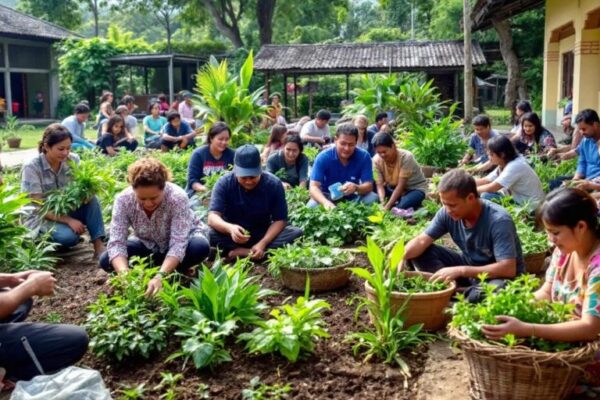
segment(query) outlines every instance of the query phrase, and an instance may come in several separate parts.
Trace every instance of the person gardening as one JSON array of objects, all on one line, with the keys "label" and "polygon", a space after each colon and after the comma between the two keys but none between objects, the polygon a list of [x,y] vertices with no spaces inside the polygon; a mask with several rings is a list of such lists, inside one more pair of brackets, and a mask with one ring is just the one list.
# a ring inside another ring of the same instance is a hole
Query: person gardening
[{"label": "person gardening", "polygon": [[219,179],[213,190],[208,217],[208,224],[210,228],[210,244],[224,252],[228,258],[245,257],[249,256],[254,260],[259,260],[264,257],[267,249],[279,247],[292,242],[302,235],[302,229],[287,225],[288,212],[283,185],[277,177],[261,170],[261,155],[254,145],[244,145],[236,150],[234,161],[234,169]]}]

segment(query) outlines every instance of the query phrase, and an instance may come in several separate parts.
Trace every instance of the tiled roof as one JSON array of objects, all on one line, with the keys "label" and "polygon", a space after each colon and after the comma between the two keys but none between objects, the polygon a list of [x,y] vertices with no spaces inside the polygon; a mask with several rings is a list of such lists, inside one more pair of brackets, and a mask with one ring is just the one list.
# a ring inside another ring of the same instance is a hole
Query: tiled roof
[{"label": "tiled roof", "polygon": [[0,36],[18,37],[43,39],[52,41],[57,40],[61,40],[69,37],[78,36],[72,32],[56,25],[28,15],[5,6],[0,5]]},{"label": "tiled roof", "polygon": [[[347,72],[370,72],[407,71],[441,69],[458,69],[464,66],[463,41],[408,41],[404,42],[329,44],[264,45],[254,59],[254,70],[291,73],[324,73]],[[472,59],[474,65],[486,64],[486,60],[478,43],[474,42]]]}]

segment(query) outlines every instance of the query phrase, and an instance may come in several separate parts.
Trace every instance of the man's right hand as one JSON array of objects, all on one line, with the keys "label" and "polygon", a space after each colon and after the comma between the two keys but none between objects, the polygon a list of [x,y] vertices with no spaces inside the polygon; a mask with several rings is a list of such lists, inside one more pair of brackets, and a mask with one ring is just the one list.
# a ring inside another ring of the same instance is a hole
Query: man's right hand
[{"label": "man's right hand", "polygon": [[246,235],[244,231],[245,231],[244,228],[238,225],[232,225],[231,229],[230,230],[230,235],[232,239],[235,243],[242,244],[246,243],[250,239],[250,235]]},{"label": "man's right hand", "polygon": [[54,294],[55,284],[56,280],[51,272],[43,271],[38,271],[30,274],[27,278],[26,283],[31,285],[32,289],[32,294],[39,296],[49,296]]},{"label": "man's right hand", "polygon": [[84,233],[86,228],[84,224],[80,221],[74,218],[69,217],[69,218],[66,223],[74,232],[80,235]]},{"label": "man's right hand", "polygon": [[323,203],[324,208],[328,210],[336,207],[334,203],[330,201],[327,200],[327,201]]}]

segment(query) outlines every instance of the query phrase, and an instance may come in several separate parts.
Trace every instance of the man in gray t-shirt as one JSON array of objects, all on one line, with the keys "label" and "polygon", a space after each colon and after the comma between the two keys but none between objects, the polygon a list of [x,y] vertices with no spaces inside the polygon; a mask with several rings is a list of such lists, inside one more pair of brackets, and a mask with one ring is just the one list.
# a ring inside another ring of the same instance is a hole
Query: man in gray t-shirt
[{"label": "man in gray t-shirt", "polygon": [[302,141],[307,144],[321,147],[331,141],[328,125],[331,115],[327,110],[319,110],[316,115],[315,119],[308,122],[302,127],[300,134]]},{"label": "man in gray t-shirt", "polygon": [[[444,207],[440,209],[427,229],[406,245],[405,259],[410,260],[417,270],[435,273],[431,279],[442,280],[456,280],[459,287],[465,287],[465,297],[473,303],[482,300],[482,293],[478,283],[478,274],[486,273],[491,284],[501,287],[505,286],[505,280],[513,278],[524,271],[524,266],[521,246],[512,217],[500,206],[479,198],[474,178],[463,170],[456,169],[450,171],[443,176],[439,185],[440,197]],[[461,253],[433,243],[438,239],[448,232]]]}]

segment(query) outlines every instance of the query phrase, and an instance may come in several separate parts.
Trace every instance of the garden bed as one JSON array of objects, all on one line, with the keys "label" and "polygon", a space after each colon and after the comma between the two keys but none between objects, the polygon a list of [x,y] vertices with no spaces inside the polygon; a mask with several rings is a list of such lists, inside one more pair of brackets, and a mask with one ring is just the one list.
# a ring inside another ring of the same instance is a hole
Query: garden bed
[{"label": "garden bed", "polygon": [[[88,352],[81,364],[99,370],[108,386],[116,397],[123,385],[129,388],[144,383],[147,390],[142,399],[158,399],[161,393],[152,390],[161,380],[160,372],[183,373],[184,378],[177,386],[178,399],[198,399],[197,388],[202,383],[207,385],[212,399],[240,399],[242,390],[248,387],[251,379],[256,376],[261,377],[261,382],[269,384],[291,384],[290,399],[414,399],[417,391],[417,380],[426,362],[425,347],[403,355],[410,365],[412,376],[409,380],[407,389],[403,389],[403,379],[400,369],[377,363],[363,364],[352,356],[350,345],[342,342],[347,333],[358,329],[354,316],[354,307],[346,303],[348,299],[362,291],[362,283],[353,277],[349,285],[340,291],[315,295],[329,302],[333,308],[323,314],[332,338],[318,342],[314,355],[293,364],[278,356],[250,356],[243,348],[243,344],[230,343],[233,362],[221,364],[213,370],[196,371],[191,363],[182,371],[183,360],[164,362],[177,347],[176,343],[147,360],[127,360],[120,366],[112,365]],[[55,275],[61,288],[54,297],[38,299],[28,321],[44,321],[83,324],[87,313],[86,307],[97,299],[99,293],[108,291],[107,274],[97,268],[96,263],[91,259],[92,251],[81,245],[58,265]],[[279,290],[281,294],[267,298],[268,306],[276,306],[289,296],[296,297],[300,294],[282,288],[278,282],[267,274],[266,267],[256,266],[255,273],[262,275],[261,284],[265,287]]]}]

